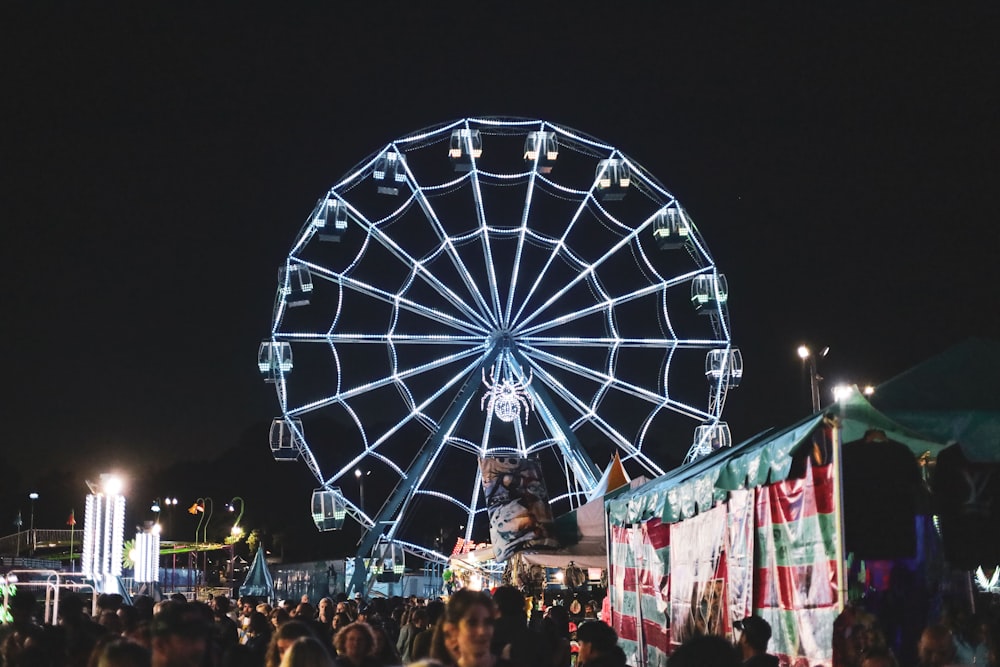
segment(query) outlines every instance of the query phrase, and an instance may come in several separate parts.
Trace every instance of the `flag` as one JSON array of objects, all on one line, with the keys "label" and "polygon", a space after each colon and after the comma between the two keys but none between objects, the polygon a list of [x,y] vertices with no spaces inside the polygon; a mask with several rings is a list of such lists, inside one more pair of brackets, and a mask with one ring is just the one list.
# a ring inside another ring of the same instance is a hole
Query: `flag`
[{"label": "flag", "polygon": [[13,523],[19,530],[23,524],[23,520],[22,519],[20,509],[17,514],[16,518]]},{"label": "flag", "polygon": [[73,509],[72,508],[68,519],[66,523],[68,525],[72,527],[76,525],[75,516],[75,510]]},{"label": "flag", "polygon": [[195,515],[200,512],[205,512],[204,506],[196,502],[188,509],[188,512],[193,515]]}]

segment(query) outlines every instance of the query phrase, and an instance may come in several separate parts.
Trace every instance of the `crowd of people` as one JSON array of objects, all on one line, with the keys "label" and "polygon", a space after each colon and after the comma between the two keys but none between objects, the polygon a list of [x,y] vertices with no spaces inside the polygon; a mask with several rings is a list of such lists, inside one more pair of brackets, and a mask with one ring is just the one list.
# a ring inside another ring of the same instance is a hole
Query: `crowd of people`
[{"label": "crowd of people", "polygon": [[[61,595],[56,623],[40,623],[40,606],[30,590],[22,587],[9,601],[10,622],[0,626],[0,667],[396,667],[626,667],[626,656],[613,629],[601,620],[588,620],[575,627],[564,606],[554,605],[529,619],[525,597],[515,587],[501,586],[491,594],[462,588],[446,600],[408,598],[322,598],[315,607],[305,598],[296,603],[287,600],[276,606],[243,599],[234,605],[226,596],[191,602],[179,594],[158,602],[140,595],[127,605],[118,595],[100,595],[96,614],[90,614],[81,597],[71,592]],[[925,627],[912,646],[899,647],[873,613],[852,605],[842,613],[833,627],[833,667],[948,667],[952,665],[996,666],[1000,624],[962,612],[960,607],[945,609],[940,622]],[[739,640],[734,644],[719,636],[696,636],[672,651],[668,667],[779,667],[778,658],[767,653],[772,629],[762,618],[753,615],[735,623]]]},{"label": "crowd of people", "polygon": [[564,607],[552,606],[529,622],[524,595],[514,587],[501,587],[492,594],[464,589],[449,595],[448,601],[411,598],[322,598],[315,606],[305,598],[296,603],[285,601],[276,606],[241,598],[235,605],[224,595],[204,601],[189,601],[179,594],[159,602],[140,595],[127,605],[118,595],[100,595],[96,614],[89,614],[82,598],[72,592],[61,595],[56,623],[40,623],[39,605],[29,589],[22,588],[10,601],[11,622],[0,627],[0,667],[388,667],[397,665],[459,667],[571,667],[625,667],[625,656],[611,627],[597,620],[581,623],[575,641],[571,643],[571,623]]}]

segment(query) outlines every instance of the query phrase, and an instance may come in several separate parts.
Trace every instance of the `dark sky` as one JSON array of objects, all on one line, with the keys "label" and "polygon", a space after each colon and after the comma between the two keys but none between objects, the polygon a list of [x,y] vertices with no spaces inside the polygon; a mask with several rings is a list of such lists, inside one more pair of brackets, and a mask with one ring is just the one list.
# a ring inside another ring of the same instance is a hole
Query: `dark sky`
[{"label": "dark sky", "polygon": [[824,391],[836,381],[880,382],[969,336],[1000,337],[997,204],[1000,146],[1000,15],[992,3],[938,3],[936,7],[798,3],[682,3],[572,3],[564,12],[545,3],[467,3],[428,13],[416,3],[341,10],[342,2],[262,9],[250,4],[125,3],[118,9],[9,1],[0,10],[0,268],[3,277],[2,332],[6,378],[2,455],[28,479],[52,464],[95,472],[119,464],[218,456],[255,422],[267,423],[278,409],[254,362],[258,343],[269,331],[275,272],[316,198],[361,158],[407,132],[446,120],[479,114],[529,116],[577,128],[621,148],[660,179],[690,211],[729,282],[731,323],[746,366],[743,386],[731,394],[726,415],[737,441],[805,414],[807,395],[795,349],[801,341],[832,348],[822,365]]}]

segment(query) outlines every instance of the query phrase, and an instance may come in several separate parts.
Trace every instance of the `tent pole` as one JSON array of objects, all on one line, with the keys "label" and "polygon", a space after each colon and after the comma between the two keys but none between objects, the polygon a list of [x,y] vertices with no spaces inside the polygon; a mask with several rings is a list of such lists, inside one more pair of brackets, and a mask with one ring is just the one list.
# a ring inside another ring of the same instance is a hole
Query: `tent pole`
[{"label": "tent pole", "polygon": [[836,537],[835,544],[835,551],[838,598],[837,602],[838,612],[842,612],[846,606],[847,592],[844,549],[846,536],[842,506],[842,432],[840,418],[835,418],[827,420],[831,427],[833,477],[834,491],[833,495]]}]

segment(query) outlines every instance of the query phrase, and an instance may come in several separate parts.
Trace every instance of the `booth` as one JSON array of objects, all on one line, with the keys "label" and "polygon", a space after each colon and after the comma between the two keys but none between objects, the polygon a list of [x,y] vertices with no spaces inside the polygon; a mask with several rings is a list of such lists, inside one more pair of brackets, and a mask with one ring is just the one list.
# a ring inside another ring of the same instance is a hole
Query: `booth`
[{"label": "booth", "polygon": [[[848,600],[849,588],[860,586],[862,593],[909,584],[934,586],[924,597],[949,591],[947,569],[964,571],[965,578],[979,564],[997,572],[1000,552],[1000,399],[989,387],[1000,370],[1000,343],[976,340],[959,345],[878,387],[870,401],[856,390],[826,410],[789,427],[765,433],[732,448],[720,450],[607,501],[611,621],[633,666],[663,666],[672,649],[694,634],[712,633],[736,639],[733,622],[753,613],[769,621],[773,632],[769,649],[785,665],[833,665],[835,623]],[[900,611],[925,618],[927,606]],[[906,591],[894,591],[895,599],[905,599]],[[972,534],[991,538],[970,540]]]}]

